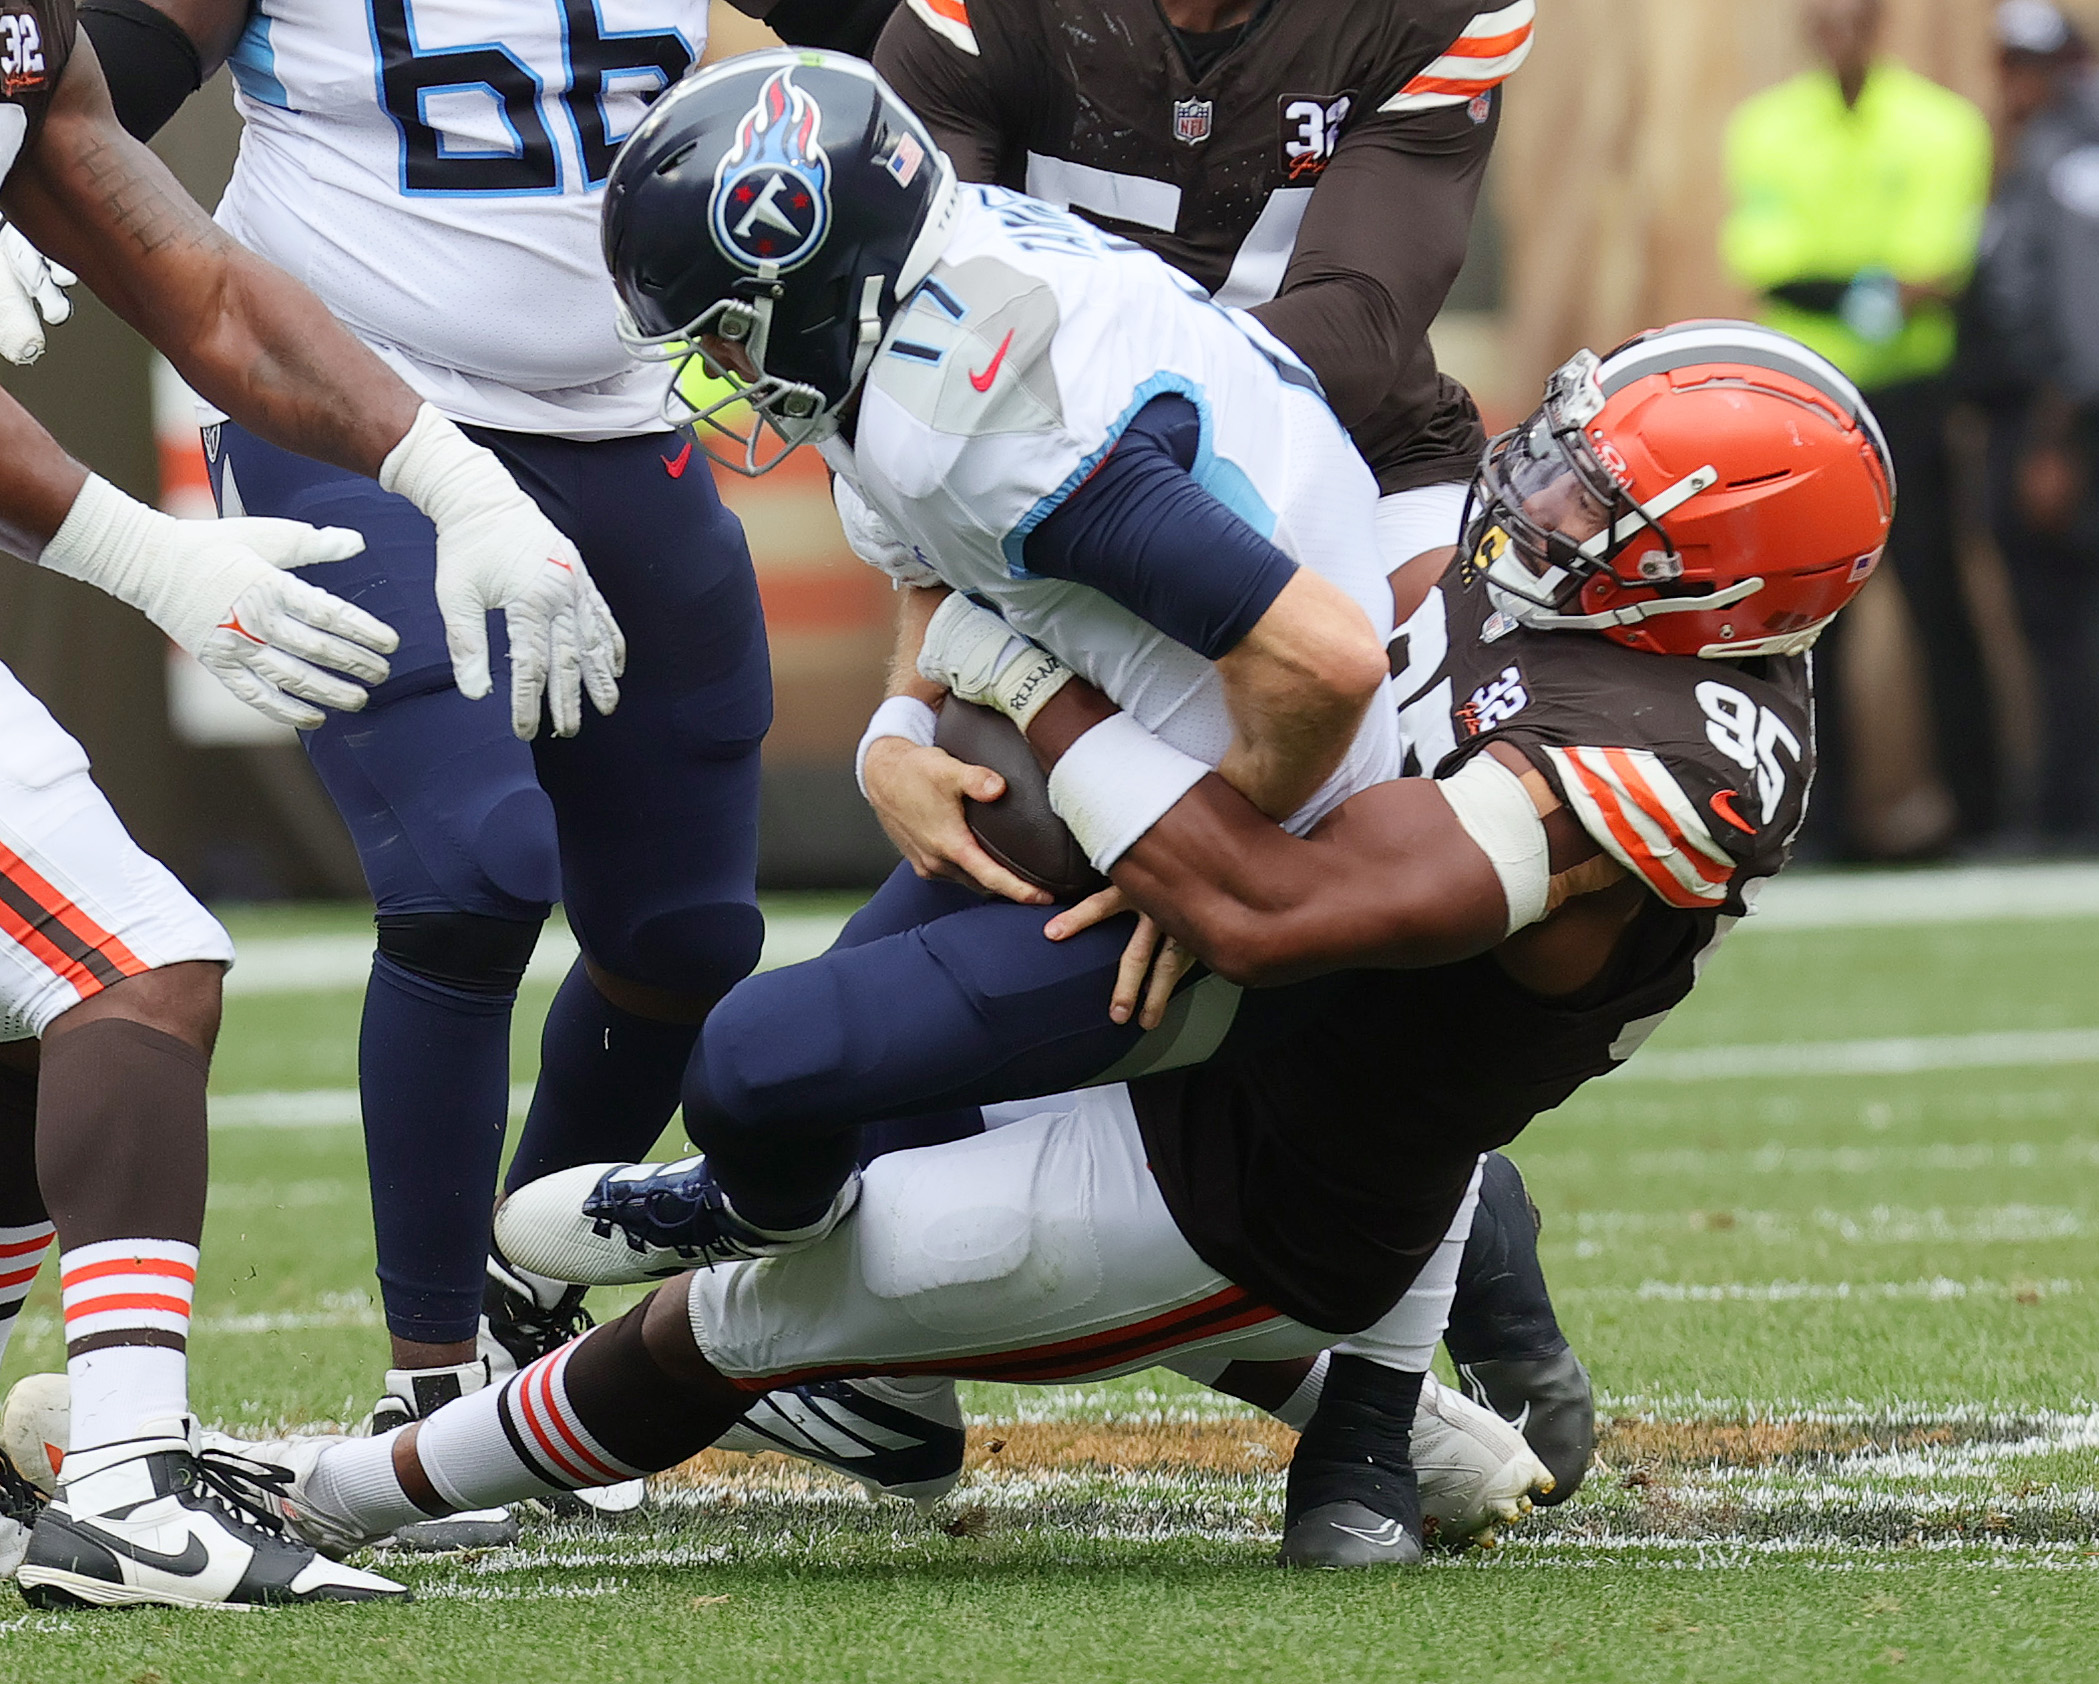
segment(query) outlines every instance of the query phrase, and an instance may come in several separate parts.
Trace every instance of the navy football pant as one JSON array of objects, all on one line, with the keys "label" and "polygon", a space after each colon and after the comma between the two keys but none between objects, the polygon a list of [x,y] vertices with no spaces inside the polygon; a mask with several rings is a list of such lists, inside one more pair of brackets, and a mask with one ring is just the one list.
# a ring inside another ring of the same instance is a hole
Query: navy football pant
[{"label": "navy football pant", "polygon": [[710,1015],[684,1086],[686,1127],[739,1211],[762,1226],[793,1226],[822,1210],[862,1153],[861,1124],[881,1123],[869,1145],[886,1150],[975,1132],[977,1105],[1068,1090],[1107,1071],[1137,1043],[1142,1031],[1108,1019],[1114,976],[1135,916],[1112,919],[1060,944],[1047,941],[1041,929],[1058,910],[985,899],[954,883],[922,881],[901,864],[824,956],[746,979]]},{"label": "navy football pant", "polygon": [[[366,1001],[360,1071],[380,1277],[389,1329],[406,1339],[446,1344],[474,1337],[507,1104],[509,1025],[516,975],[552,902],[562,901],[584,952],[604,973],[686,996],[717,997],[755,966],[763,934],[755,893],[758,747],[770,721],[771,682],[755,578],[741,527],[719,501],[707,468],[671,434],[590,443],[472,429],[578,548],[628,638],[628,664],[614,716],[587,715],[577,738],[519,743],[510,732],[501,616],[491,616],[495,690],[471,703],[456,690],[433,595],[434,529],[416,509],[369,479],[283,452],[226,423],[212,465],[222,508],[357,528],[368,540],[362,556],[306,570],[305,577],[387,620],[403,637],[389,677],[361,713],[334,716],[304,739],[311,759],[353,835],[384,930],[409,930],[407,941],[382,939]],[[578,964],[548,1017],[542,1078],[514,1167],[520,1179],[579,1161],[643,1157],[671,1114],[697,1028],[636,1018],[605,1001]]]}]

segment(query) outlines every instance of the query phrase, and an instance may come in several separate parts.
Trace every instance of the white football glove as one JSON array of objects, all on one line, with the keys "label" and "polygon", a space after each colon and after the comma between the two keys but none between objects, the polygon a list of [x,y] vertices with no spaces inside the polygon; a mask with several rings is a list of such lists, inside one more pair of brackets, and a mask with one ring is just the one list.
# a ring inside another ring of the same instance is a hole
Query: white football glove
[{"label": "white football glove", "polygon": [[920,674],[961,699],[999,710],[1024,731],[1034,716],[1075,674],[1062,660],[1012,630],[1003,619],[956,592],[945,598],[928,622],[916,665]]},{"label": "white football glove", "polygon": [[11,225],[0,223],[0,356],[21,367],[32,363],[44,353],[46,342],[42,324],[58,325],[69,319],[73,305],[63,289],[78,283],[76,274],[50,261]]},{"label": "white football glove", "polygon": [[940,576],[891,530],[884,519],[861,496],[847,479],[840,475],[833,478],[834,501],[847,544],[859,558],[906,586],[928,587],[942,583]]},{"label": "white football glove", "polygon": [[529,740],[538,732],[544,698],[557,736],[572,736],[580,729],[585,691],[600,714],[611,714],[618,702],[617,676],[625,669],[625,640],[576,549],[516,484],[493,453],[473,443],[451,422],[425,403],[412,426],[384,460],[379,484],[415,503],[437,526],[436,596],[460,693],[477,700],[491,691],[486,614],[502,610],[510,648],[512,727],[518,738]]},{"label": "white football glove", "polygon": [[355,712],[368,700],[364,686],[383,682],[390,671],[384,655],[399,645],[394,630],[363,610],[281,570],[352,557],[365,547],[355,531],[280,519],[178,520],[146,507],[92,474],[40,558],[40,565],[89,583],[137,608],[243,701],[279,723],[309,730],[323,723],[323,707]]}]

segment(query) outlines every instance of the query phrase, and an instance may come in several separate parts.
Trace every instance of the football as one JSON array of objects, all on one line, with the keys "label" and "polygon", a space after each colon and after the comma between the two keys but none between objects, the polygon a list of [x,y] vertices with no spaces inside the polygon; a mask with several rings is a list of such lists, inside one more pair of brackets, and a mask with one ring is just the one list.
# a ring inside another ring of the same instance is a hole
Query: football
[{"label": "football", "polygon": [[1005,780],[1006,792],[993,803],[965,799],[965,817],[973,835],[991,856],[1019,876],[1064,901],[1076,901],[1106,886],[1108,880],[1091,865],[1080,845],[1050,804],[1046,778],[1020,730],[998,711],[950,697],[940,707],[934,743],[960,761],[996,770]]}]

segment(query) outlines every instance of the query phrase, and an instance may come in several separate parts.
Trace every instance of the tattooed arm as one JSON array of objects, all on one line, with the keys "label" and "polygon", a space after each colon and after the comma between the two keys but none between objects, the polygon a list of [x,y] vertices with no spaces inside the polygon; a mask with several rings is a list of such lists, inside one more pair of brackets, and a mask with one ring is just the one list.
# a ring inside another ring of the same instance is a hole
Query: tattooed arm
[{"label": "tattooed arm", "polygon": [[38,248],[76,271],[97,295],[168,357],[193,388],[252,430],[284,448],[364,474],[372,475],[415,420],[419,400],[395,375],[352,337],[302,285],[229,239],[185,192],[159,160],[118,126],[92,45],[82,35],[60,79],[43,126],[0,187],[0,206]]}]

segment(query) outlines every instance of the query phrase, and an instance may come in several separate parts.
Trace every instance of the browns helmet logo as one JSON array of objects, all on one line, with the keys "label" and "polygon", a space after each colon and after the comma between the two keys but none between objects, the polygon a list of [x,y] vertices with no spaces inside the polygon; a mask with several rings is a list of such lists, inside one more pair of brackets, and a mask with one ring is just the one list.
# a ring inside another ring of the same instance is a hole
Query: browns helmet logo
[{"label": "browns helmet logo", "polygon": [[820,250],[831,221],[830,162],[817,140],[823,116],[814,98],[791,82],[791,70],[781,70],[765,82],[757,102],[739,125],[735,144],[719,164],[709,210],[710,231],[718,248],[732,261],[755,270],[770,264],[775,273],[789,271]]},{"label": "browns helmet logo", "polygon": [[1512,540],[1504,527],[1495,524],[1487,529],[1469,557],[1465,558],[1460,567],[1460,584],[1469,587],[1479,578],[1487,574],[1492,567],[1511,547]]}]

